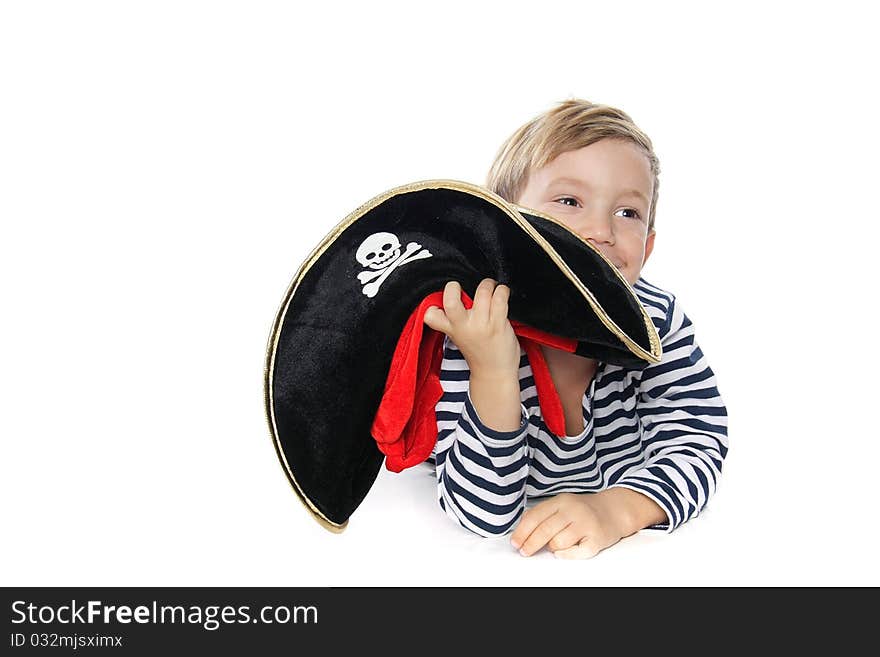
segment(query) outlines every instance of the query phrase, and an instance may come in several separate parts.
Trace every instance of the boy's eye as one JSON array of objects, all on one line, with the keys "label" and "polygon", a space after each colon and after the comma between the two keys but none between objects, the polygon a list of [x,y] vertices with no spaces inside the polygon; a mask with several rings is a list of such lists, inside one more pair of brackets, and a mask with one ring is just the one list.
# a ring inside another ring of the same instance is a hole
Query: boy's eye
[{"label": "boy's eye", "polygon": [[629,218],[640,219],[641,217],[638,211],[634,209],[630,208],[624,208],[620,210],[619,209],[618,213],[625,212],[632,213],[626,217]]},{"label": "boy's eye", "polygon": [[[573,207],[578,207],[578,200],[572,197],[563,197],[555,200],[557,201],[555,202],[563,202],[563,204],[570,205]],[[566,201],[571,201],[574,203],[566,203]]]}]

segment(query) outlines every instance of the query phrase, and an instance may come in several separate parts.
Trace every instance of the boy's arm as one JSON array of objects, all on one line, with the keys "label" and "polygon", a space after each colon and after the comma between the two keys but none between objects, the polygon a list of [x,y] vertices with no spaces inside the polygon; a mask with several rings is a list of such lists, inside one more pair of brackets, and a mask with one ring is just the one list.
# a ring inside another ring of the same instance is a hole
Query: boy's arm
[{"label": "boy's arm", "polygon": [[[660,329],[664,353],[662,361],[645,369],[641,379],[637,410],[642,426],[642,444],[646,459],[643,465],[617,480],[610,488],[627,488],[646,496],[662,509],[666,517],[664,521],[634,527],[634,531],[646,527],[671,531],[699,513],[706,505],[716,488],[728,449],[726,409],[718,391],[714,375],[694,338],[694,326],[673,299],[668,315],[667,325]],[[638,515],[651,507],[646,503],[633,507],[641,524],[646,516]]]},{"label": "boy's arm", "polygon": [[[437,405],[438,439],[434,451],[440,505],[449,516],[460,525],[482,536],[504,535],[517,521],[524,510],[528,460],[525,436],[528,425],[528,414],[520,399],[519,380],[501,381],[476,377],[472,380],[466,361],[460,351],[446,337],[440,377],[444,393]],[[516,422],[510,417],[513,407],[517,412]]]},{"label": "boy's arm", "polygon": [[491,428],[497,432],[519,431],[522,426],[522,414],[518,373],[514,371],[506,375],[487,375],[471,369],[469,379],[469,394],[474,410],[485,426]]}]

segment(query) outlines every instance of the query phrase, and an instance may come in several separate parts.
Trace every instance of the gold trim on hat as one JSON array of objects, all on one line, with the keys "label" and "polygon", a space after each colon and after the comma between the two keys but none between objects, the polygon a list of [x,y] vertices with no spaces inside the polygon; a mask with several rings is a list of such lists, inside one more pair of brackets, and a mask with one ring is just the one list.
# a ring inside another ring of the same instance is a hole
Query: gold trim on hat
[{"label": "gold trim on hat", "polygon": [[[302,491],[281,447],[274,415],[273,382],[274,365],[281,325],[302,278],[329,247],[351,224],[374,208],[393,196],[428,189],[449,189],[469,193],[491,202],[503,211],[541,247],[587,301],[596,315],[609,330],[623,342],[632,353],[651,363],[659,362],[662,355],[662,348],[654,326],[631,286],[613,264],[593,245],[560,222],[543,213],[508,202],[490,190],[467,182],[448,179],[436,179],[416,182],[391,189],[364,203],[339,222],[311,252],[301,265],[289,286],[274,320],[267,347],[264,375],[264,401],[266,416],[276,452],[294,491],[314,518],[325,528],[335,533],[343,532],[349,521],[340,524],[329,520]],[[610,266],[636,300],[643,316],[651,348],[649,353],[622,331],[607,314],[590,291],[544,237],[519,213],[520,209],[528,213],[553,222],[563,227],[589,247]]]}]

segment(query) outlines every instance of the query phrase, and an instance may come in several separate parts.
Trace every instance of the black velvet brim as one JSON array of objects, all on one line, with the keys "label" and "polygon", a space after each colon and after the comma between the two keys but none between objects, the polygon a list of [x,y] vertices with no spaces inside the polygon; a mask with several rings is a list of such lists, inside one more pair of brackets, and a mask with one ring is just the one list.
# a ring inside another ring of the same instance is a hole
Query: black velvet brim
[{"label": "black velvet brim", "polygon": [[[370,432],[400,334],[413,311],[427,295],[442,290],[448,281],[455,279],[472,298],[481,279],[489,277],[510,287],[508,317],[554,335],[578,340],[577,354],[620,365],[636,366],[659,360],[660,348],[654,328],[631,288],[609,262],[565,226],[537,213],[520,212],[483,188],[454,181],[427,181],[392,190],[357,209],[335,228],[300,268],[278,313],[267,353],[266,380],[267,415],[278,454],[293,487],[317,518],[330,528],[342,528],[372,487],[383,459]],[[413,241],[432,255],[399,265],[381,284],[374,297],[367,296],[357,274],[370,269],[357,260],[358,250],[367,238],[380,232],[396,235],[403,249]]]}]

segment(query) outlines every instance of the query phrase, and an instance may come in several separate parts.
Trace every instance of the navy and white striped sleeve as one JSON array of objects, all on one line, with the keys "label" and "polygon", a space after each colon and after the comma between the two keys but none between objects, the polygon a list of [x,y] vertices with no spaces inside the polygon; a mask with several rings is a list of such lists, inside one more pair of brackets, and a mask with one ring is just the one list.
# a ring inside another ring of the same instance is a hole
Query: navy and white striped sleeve
[{"label": "navy and white striped sleeve", "polygon": [[521,421],[518,429],[510,431],[497,431],[485,425],[475,409],[469,393],[469,369],[463,355],[447,337],[444,341],[444,351],[440,375],[443,396],[436,406],[438,437],[434,452],[440,506],[455,522],[481,536],[499,536],[511,530],[523,512],[525,501],[525,488],[529,466],[526,437],[529,417],[526,407],[521,404]]},{"label": "navy and white striped sleeve", "polygon": [[694,327],[672,296],[666,319],[657,329],[664,349],[661,362],[645,368],[642,374],[637,402],[637,411],[642,427],[642,445],[645,461],[640,467],[624,475],[613,485],[633,489],[653,499],[666,512],[667,522],[650,527],[669,532],[700,513],[715,490],[728,449],[727,426],[727,412],[716,385],[715,377],[694,337]]}]

